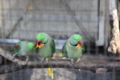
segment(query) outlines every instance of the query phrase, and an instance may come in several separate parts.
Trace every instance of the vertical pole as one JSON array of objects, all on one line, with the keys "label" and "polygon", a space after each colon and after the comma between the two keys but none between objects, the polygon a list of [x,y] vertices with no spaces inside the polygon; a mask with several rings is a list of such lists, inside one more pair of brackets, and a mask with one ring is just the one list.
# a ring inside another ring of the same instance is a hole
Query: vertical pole
[{"label": "vertical pole", "polygon": [[116,0],[110,0],[110,1],[109,5],[110,3],[109,8],[111,18],[109,19],[114,19],[110,21],[110,25],[112,29],[112,35],[110,43],[109,42],[108,52],[115,54],[119,53],[118,54],[120,57],[120,39],[119,26],[118,15],[117,11]]}]

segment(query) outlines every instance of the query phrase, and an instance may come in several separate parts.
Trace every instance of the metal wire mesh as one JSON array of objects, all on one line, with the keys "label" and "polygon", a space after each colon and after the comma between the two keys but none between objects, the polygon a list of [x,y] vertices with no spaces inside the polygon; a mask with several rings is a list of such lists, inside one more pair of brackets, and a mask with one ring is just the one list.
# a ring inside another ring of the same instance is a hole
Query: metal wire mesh
[{"label": "metal wire mesh", "polygon": [[[85,60],[96,62],[106,62],[106,60],[115,59],[117,59],[116,58],[108,56],[106,49],[107,49],[110,31],[109,20],[109,0],[103,0],[105,1],[99,0],[0,0],[0,30],[1,28],[0,37],[0,46],[6,50],[11,52],[12,54],[14,44],[20,41],[21,40],[35,41],[35,36],[40,32],[45,32],[47,33],[54,38],[56,45],[56,53],[60,51],[61,51],[62,47],[65,42],[72,34],[77,33],[83,36],[83,40],[85,45],[86,50],[84,54],[83,55],[83,60],[87,61]],[[74,69],[60,68],[55,68],[54,71],[55,80],[100,80],[104,79],[106,80],[110,79],[115,80],[118,74],[114,72],[114,68],[112,73],[96,74],[89,71],[84,70],[80,72]],[[8,73],[5,75],[0,75],[1,76],[1,80],[5,77],[6,80],[48,80],[52,79],[48,76],[46,69],[42,68],[40,69],[33,69],[21,70],[16,72]],[[7,65],[12,63],[5,59],[1,61],[1,65]]]}]

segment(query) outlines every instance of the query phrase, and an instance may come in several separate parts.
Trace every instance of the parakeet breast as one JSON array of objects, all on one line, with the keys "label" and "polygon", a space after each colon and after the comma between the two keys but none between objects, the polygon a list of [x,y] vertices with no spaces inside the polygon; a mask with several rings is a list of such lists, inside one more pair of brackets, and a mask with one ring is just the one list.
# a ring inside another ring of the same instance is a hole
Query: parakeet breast
[{"label": "parakeet breast", "polygon": [[38,53],[39,51],[39,55],[46,58],[52,56],[52,50],[51,52],[50,42],[48,41],[43,47],[39,48]]},{"label": "parakeet breast", "polygon": [[76,46],[72,46],[69,42],[66,46],[67,52],[67,56],[70,58],[78,58],[82,56],[82,48],[78,49],[77,50]]}]

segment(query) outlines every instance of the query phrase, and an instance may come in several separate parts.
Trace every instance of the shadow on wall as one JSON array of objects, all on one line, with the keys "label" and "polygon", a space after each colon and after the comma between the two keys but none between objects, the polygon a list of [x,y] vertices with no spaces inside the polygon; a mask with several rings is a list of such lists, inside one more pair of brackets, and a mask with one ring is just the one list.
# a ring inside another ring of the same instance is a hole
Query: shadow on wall
[{"label": "shadow on wall", "polygon": [[31,78],[33,71],[32,69],[28,69],[26,70],[22,70],[10,73],[6,74],[6,79],[4,80],[31,80]]},{"label": "shadow on wall", "polygon": [[[119,72],[115,73],[111,72],[101,74],[97,74],[90,71],[86,71],[86,70],[79,71],[76,69],[67,69],[55,68],[53,69],[54,71],[54,80],[120,80],[120,72],[118,73]],[[53,80],[49,77],[48,76],[47,69],[28,69],[26,70],[22,70],[11,73],[6,74],[5,77],[5,78],[6,79],[2,79],[2,77],[4,78],[4,76],[2,75],[0,75],[0,79],[3,80]]]},{"label": "shadow on wall", "polygon": [[[101,74],[93,73],[94,72],[84,70],[80,71],[72,69],[67,69],[70,71],[74,72],[76,76],[76,79],[74,80],[120,80],[120,75],[119,77],[120,73],[120,72],[115,73],[113,72],[109,72]],[[71,76],[72,76],[72,75],[71,74]]]}]

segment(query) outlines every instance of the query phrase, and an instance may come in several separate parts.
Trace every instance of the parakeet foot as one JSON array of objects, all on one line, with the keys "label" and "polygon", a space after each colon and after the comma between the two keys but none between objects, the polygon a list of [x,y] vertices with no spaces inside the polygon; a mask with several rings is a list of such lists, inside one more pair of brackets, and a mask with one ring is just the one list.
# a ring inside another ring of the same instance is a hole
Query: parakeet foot
[{"label": "parakeet foot", "polygon": [[76,62],[77,63],[82,59],[78,58]]},{"label": "parakeet foot", "polygon": [[71,63],[73,64],[74,63],[74,59],[71,59]]}]

